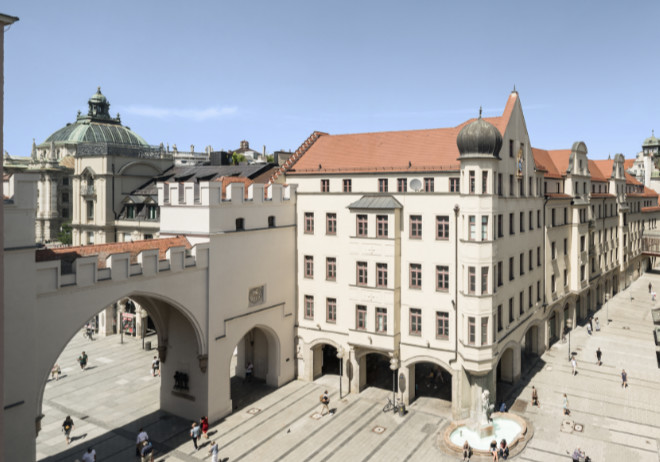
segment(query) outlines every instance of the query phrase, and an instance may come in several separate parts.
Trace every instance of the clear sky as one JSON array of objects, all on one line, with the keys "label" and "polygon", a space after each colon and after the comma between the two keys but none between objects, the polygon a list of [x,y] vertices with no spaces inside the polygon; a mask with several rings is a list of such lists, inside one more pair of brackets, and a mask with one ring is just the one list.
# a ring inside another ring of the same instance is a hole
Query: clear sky
[{"label": "clear sky", "polygon": [[575,140],[586,141],[591,159],[621,152],[631,158],[654,128],[660,138],[660,2],[655,0],[630,2],[606,0],[500,1],[439,0],[227,1],[114,0],[103,2],[84,0],[2,0],[0,12],[21,18],[5,34],[5,148],[12,156],[29,155],[33,137],[38,143],[75,118],[77,110],[87,111],[87,101],[99,85],[111,104],[111,114],[121,113],[122,121],[151,144],[174,143],[182,150],[194,144],[197,151],[210,144],[215,149],[235,149],[244,138],[257,150],[294,150],[315,130],[336,134],[455,126],[477,114],[481,105],[485,116],[500,115],[514,83],[519,92],[532,145],[544,149],[569,148]]}]

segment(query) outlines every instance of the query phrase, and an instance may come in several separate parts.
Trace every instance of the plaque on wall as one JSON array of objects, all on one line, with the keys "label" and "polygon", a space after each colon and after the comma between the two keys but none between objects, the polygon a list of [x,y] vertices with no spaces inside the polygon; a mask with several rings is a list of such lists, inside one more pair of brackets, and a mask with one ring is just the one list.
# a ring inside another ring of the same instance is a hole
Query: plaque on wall
[{"label": "plaque on wall", "polygon": [[254,287],[249,290],[248,299],[249,297],[249,305],[258,305],[264,303],[264,292],[265,286],[261,285],[263,286]]}]

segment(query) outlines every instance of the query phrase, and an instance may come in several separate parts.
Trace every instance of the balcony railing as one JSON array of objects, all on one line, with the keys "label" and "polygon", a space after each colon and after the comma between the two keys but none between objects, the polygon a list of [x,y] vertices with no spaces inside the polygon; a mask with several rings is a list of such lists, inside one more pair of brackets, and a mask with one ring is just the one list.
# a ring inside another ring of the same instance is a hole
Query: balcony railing
[{"label": "balcony railing", "polygon": [[95,189],[94,185],[87,185],[81,187],[81,193],[84,197],[85,196],[95,195]]}]

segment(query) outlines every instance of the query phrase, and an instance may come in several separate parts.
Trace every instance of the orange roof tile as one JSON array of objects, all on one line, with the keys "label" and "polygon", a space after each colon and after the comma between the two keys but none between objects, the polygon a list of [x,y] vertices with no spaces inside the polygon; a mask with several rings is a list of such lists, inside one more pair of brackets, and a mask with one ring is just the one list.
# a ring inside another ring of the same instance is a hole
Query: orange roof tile
[{"label": "orange roof tile", "polygon": [[544,195],[550,199],[572,199],[572,196],[571,196],[567,194],[559,193],[549,193]]},{"label": "orange roof tile", "polygon": [[[287,168],[287,174],[363,172],[398,171],[458,170],[460,166],[458,161],[459,153],[456,141],[457,135],[463,127],[476,119],[470,119],[455,127],[433,129],[316,136],[309,147]],[[495,126],[500,132],[504,133],[518,96],[517,93],[511,93],[502,116],[483,119]]]},{"label": "orange roof tile", "polygon": [[645,213],[652,212],[659,212],[660,210],[660,206],[648,206],[650,207],[645,207],[641,208],[641,212]]},{"label": "orange roof tile", "polygon": [[90,245],[40,249],[36,251],[35,260],[38,261],[65,260],[70,262],[80,257],[98,255],[98,268],[105,268],[106,258],[113,254],[130,252],[131,263],[136,263],[138,254],[144,250],[159,249],[159,260],[166,260],[166,253],[169,248],[183,246],[190,250],[191,244],[184,235],[171,238],[153,239],[130,242]]},{"label": "orange roof tile", "polygon": [[616,195],[611,194],[607,193],[591,193],[591,198],[616,198]]}]

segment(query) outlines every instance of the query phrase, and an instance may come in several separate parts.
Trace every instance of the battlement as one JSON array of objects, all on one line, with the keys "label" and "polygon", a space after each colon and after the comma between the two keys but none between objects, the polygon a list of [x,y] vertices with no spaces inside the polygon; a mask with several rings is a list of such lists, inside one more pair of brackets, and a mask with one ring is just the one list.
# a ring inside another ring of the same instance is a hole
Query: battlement
[{"label": "battlement", "polygon": [[[156,247],[132,252],[128,248],[124,251],[110,252],[103,252],[81,255],[71,248],[56,249],[61,252],[60,258],[55,259],[51,256],[41,257],[37,256],[36,270],[37,278],[36,294],[43,294],[53,292],[69,286],[84,287],[107,281],[117,282],[140,276],[149,277],[157,276],[162,272],[179,272],[194,268],[207,268],[209,264],[209,244],[202,243],[188,248],[184,245],[177,245],[161,249]],[[166,258],[161,258],[163,252]],[[70,258],[74,255],[75,259]]]},{"label": "battlement", "polygon": [[203,182],[157,183],[159,206],[213,206],[227,204],[281,204],[295,199],[295,193],[297,185],[272,184],[267,186],[260,183],[253,183],[249,180],[244,178],[224,178],[219,181]]}]

